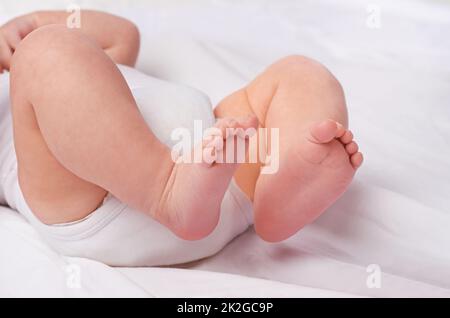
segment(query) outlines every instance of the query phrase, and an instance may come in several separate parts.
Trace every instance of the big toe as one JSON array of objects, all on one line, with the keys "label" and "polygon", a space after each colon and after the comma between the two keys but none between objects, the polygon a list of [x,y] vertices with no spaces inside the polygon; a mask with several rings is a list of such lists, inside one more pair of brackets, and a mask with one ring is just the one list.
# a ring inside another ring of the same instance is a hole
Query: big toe
[{"label": "big toe", "polygon": [[315,124],[310,127],[311,141],[317,143],[328,143],[339,135],[339,131],[343,129],[342,125],[331,119],[328,119]]}]

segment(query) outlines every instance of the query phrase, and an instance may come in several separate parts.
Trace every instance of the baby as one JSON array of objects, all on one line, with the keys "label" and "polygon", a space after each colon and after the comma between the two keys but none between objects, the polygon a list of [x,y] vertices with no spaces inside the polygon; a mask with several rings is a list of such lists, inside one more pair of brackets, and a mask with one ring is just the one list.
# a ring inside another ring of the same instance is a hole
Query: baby
[{"label": "baby", "polygon": [[[139,31],[130,21],[105,13],[90,11],[81,11],[81,28],[70,29],[66,26],[67,12],[35,12],[13,19],[0,28],[0,72],[9,71],[10,109],[0,109],[0,200],[19,211],[56,250],[67,255],[89,257],[113,265],[134,266],[176,264],[212,255],[253,223],[257,234],[266,241],[277,242],[287,239],[320,215],[344,193],[363,159],[349,129],[344,94],[340,84],[324,66],[306,57],[290,56],[275,62],[246,86],[224,98],[213,110],[205,96],[194,89],[161,81],[133,69],[139,50]],[[202,154],[201,162],[178,160],[174,154],[172,132],[179,127],[192,128],[195,120],[216,128],[214,134],[204,134],[191,151]],[[256,162],[221,161],[240,142],[245,145],[247,160],[252,152],[261,154]],[[272,156],[276,150],[279,163],[277,171],[261,173]],[[251,143],[253,137],[261,142]],[[277,148],[272,147],[275,137]]]}]

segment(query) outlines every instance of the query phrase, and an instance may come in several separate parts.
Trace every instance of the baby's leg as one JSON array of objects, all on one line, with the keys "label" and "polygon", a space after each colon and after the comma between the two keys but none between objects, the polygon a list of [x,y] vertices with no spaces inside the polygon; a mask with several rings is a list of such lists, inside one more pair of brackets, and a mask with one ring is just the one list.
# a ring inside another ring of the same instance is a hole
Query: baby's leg
[{"label": "baby's leg", "polygon": [[[274,174],[259,174],[260,165],[250,164],[241,166],[235,175],[237,183],[254,201],[255,227],[258,234],[267,241],[279,241],[287,238],[315,219],[345,191],[353,177],[356,169],[362,162],[362,157],[350,131],[346,129],[348,122],[344,95],[340,85],[330,72],[317,62],[298,56],[291,56],[281,60],[271,66],[247,87],[222,101],[216,109],[217,116],[243,115],[249,112],[256,114],[262,127],[279,129],[279,171]],[[244,109],[239,105],[247,105]]]},{"label": "baby's leg", "polygon": [[[35,31],[22,41],[13,57],[11,71],[11,94],[16,150],[18,161],[19,183],[29,206],[40,220],[50,224],[78,220],[92,212],[102,201],[107,192],[133,207],[154,217],[178,235],[187,239],[197,239],[205,236],[213,230],[218,221],[220,203],[235,169],[235,165],[175,164],[172,160],[170,150],[157,139],[141,116],[126,82],[115,65],[92,40],[76,30],[70,30],[62,26],[46,26]],[[252,120],[243,120],[238,122],[222,121],[217,124],[222,128],[228,125],[245,127],[253,125]]]}]

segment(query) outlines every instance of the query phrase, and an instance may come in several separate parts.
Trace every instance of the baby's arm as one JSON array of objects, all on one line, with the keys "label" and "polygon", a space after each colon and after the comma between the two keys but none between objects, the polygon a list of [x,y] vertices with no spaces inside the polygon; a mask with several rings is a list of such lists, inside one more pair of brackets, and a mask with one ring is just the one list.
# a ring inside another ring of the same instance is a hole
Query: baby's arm
[{"label": "baby's arm", "polygon": [[[96,11],[84,10],[80,12],[80,30],[87,35],[95,40],[105,52],[112,59],[117,63],[132,66],[135,64],[139,50],[140,41],[138,28],[130,21],[123,18],[106,13]],[[4,70],[9,70],[10,60],[21,40],[34,30],[42,26],[50,24],[66,24],[68,19],[71,14],[64,11],[38,11],[12,19],[4,25],[0,27],[0,73]]]}]

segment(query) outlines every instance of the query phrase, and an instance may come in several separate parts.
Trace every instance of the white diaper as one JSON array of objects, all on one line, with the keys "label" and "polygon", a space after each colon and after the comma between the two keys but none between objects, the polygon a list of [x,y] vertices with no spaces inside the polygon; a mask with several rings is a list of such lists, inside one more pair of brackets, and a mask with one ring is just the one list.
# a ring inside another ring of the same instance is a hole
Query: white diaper
[{"label": "white diaper", "polygon": [[[179,238],[155,220],[129,207],[109,194],[101,207],[82,220],[65,224],[47,225],[39,221],[28,207],[18,183],[17,166],[14,150],[10,139],[0,137],[0,172],[2,173],[0,181],[0,200],[6,201],[8,205],[21,213],[53,248],[64,255],[82,257],[97,260],[112,266],[144,266],[167,265],[187,262],[210,256],[221,250],[227,243],[247,229],[252,223],[252,204],[233,181],[225,194],[221,207],[221,216],[217,227],[208,237],[197,241],[186,241]],[[194,120],[202,120],[204,128],[212,126],[215,122],[209,98],[195,89],[162,81],[148,76],[128,67],[119,67],[132,91],[143,116],[157,137],[171,147],[175,142],[169,138],[173,128],[183,127],[189,129],[193,135]],[[0,129],[11,129],[11,124],[2,118]]]}]

